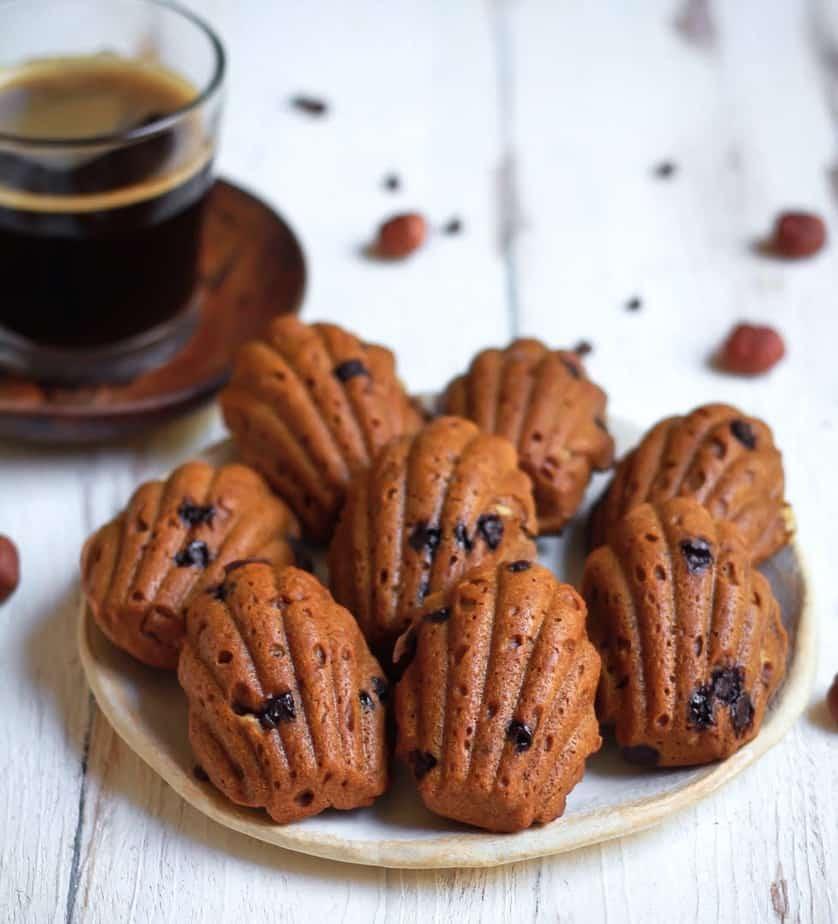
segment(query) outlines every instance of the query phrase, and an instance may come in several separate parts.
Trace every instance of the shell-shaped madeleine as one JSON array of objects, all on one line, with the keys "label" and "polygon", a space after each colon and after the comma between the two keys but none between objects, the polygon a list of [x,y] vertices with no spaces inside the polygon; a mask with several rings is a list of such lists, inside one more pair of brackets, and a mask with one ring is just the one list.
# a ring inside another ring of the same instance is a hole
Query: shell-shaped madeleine
[{"label": "shell-shaped madeleine", "polygon": [[264,808],[275,821],[284,824],[315,814],[327,808],[349,809],[370,804],[388,785],[385,720],[386,683],[351,614],[335,603],[327,589],[309,574],[291,566],[278,571],[262,563],[229,567],[224,583],[192,599],[186,613],[187,632],[177,674],[189,702],[189,739],[197,760],[215,786],[236,804]]},{"label": "shell-shaped madeleine", "polygon": [[396,375],[393,354],[383,347],[363,343],[352,334],[332,324],[306,324],[291,314],[274,319],[263,338],[243,345],[237,355],[231,380],[220,396],[222,411],[242,459],[262,473],[277,493],[291,505],[311,539],[328,541],[351,477],[369,465],[378,450],[396,435],[415,431],[422,422]]},{"label": "shell-shaped madeleine", "polygon": [[353,481],[329,551],[331,586],[336,598],[356,616],[369,643],[387,666],[392,645],[409,623],[411,610],[421,605],[428,594],[450,587],[467,569],[489,559],[534,557],[535,549],[531,537],[537,530],[529,478],[518,468],[515,449],[506,439],[482,433],[473,422],[445,416],[429,423],[415,435],[397,438],[380,453],[371,467]]},{"label": "shell-shaped madeleine", "polygon": [[437,814],[494,831],[514,831],[561,816],[568,793],[583,776],[585,759],[602,744],[593,707],[601,661],[586,635],[584,602],[569,585],[559,583],[545,567],[519,560],[472,571],[447,594],[433,595],[397,647],[412,649],[412,659],[396,688],[397,755],[411,766],[424,804]]},{"label": "shell-shaped madeleine", "polygon": [[734,526],[713,520],[707,509],[691,498],[674,498],[657,507],[646,503],[630,511],[613,530],[610,543],[592,552],[586,563],[582,589],[589,611],[588,631],[604,662],[596,708],[603,724],[616,726],[616,738],[628,760],[651,765],[671,766],[703,764],[729,756],[758,733],[767,704],[785,674],[787,642],[778,604],[766,579],[752,566],[744,542]]},{"label": "shell-shaped madeleine", "polygon": [[473,419],[481,429],[507,438],[517,447],[522,468],[532,479],[541,533],[559,531],[575,513],[582,501],[593,470],[606,470],[613,461],[614,443],[605,426],[606,394],[587,377],[578,356],[570,352],[550,349],[538,340],[520,338],[504,349],[487,349],[476,356],[467,372],[450,383],[441,402],[442,412]]},{"label": "shell-shaped madeleine", "polygon": [[150,666],[175,669],[184,632],[182,608],[191,595],[221,581],[225,566],[236,560],[257,557],[281,566],[295,562],[293,543],[300,531],[295,517],[255,471],[237,463],[217,468],[195,460],[180,466],[164,481],[145,482],[135,492],[124,511],[88,538],[81,555],[82,585],[86,600],[99,627],[113,643]]},{"label": "shell-shaped madeleine", "polygon": [[611,483],[592,514],[591,527],[592,548],[606,542],[615,525],[626,512],[645,502],[658,504],[676,496],[693,497],[707,507],[715,519],[731,522],[739,528],[755,562],[762,562],[788,543],[791,534],[790,511],[784,499],[784,473],[781,454],[775,446],[770,428],[761,420],[747,416],[732,406],[713,404],[697,408],[686,416],[665,419],[650,430],[635,449],[619,462]]}]

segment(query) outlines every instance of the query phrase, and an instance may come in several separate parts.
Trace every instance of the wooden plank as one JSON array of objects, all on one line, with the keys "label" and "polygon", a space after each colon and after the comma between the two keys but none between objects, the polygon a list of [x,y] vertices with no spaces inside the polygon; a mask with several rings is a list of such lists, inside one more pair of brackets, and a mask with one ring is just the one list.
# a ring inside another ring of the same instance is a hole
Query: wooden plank
[{"label": "wooden plank", "polygon": [[150,439],[107,450],[34,450],[4,445],[0,467],[0,531],[14,538],[20,549],[22,577],[20,588],[4,607],[0,627],[0,665],[4,678],[0,698],[4,720],[0,725],[0,749],[5,785],[0,786],[0,906],[11,921],[69,920],[84,858],[84,817],[89,806],[87,760],[96,711],[83,677],[74,641],[78,607],[77,562],[83,538],[123,504],[138,480],[165,469],[195,448],[197,433],[201,441],[220,430],[214,414],[201,413],[191,420],[162,429]]},{"label": "wooden plank", "polygon": [[[560,14],[545,4],[521,4],[511,21],[515,83],[515,145],[520,203],[526,221],[515,243],[521,329],[561,344],[587,337],[596,345],[588,366],[609,391],[613,411],[646,427],[658,418],[714,399],[739,404],[769,420],[786,455],[789,489],[815,576],[829,573],[820,553],[824,497],[837,497],[823,475],[823,460],[834,455],[838,373],[817,343],[838,337],[838,316],[829,303],[838,283],[838,266],[831,252],[800,265],[777,263],[755,253],[751,245],[783,207],[809,207],[830,217],[835,213],[827,172],[835,157],[835,114],[825,104],[823,62],[813,51],[811,25],[799,3],[719,5],[714,48],[690,46],[674,27],[671,3],[644,3],[643,14],[626,4],[562,4]],[[657,830],[599,848],[599,870],[592,855],[543,862],[542,884],[548,894],[568,882],[562,913],[580,921],[591,908],[592,875],[605,895],[600,916],[619,920],[829,920],[834,918],[838,836],[835,820],[836,771],[822,707],[816,705],[778,749],[712,799]],[[744,318],[774,324],[785,333],[790,357],[772,376],[755,381],[726,378],[709,367],[708,358],[732,324]],[[820,580],[816,591],[827,615],[838,607],[834,589]],[[817,704],[837,663],[823,665],[814,699]],[[838,648],[838,627],[832,619],[824,627],[826,648]],[[656,178],[654,166],[669,159],[678,167],[671,179]],[[626,311],[626,300],[636,293],[644,301],[640,312]]]},{"label": "wooden plank", "polygon": [[[254,2],[231,5],[218,2],[201,5],[225,37],[231,52],[230,106],[220,169],[261,191],[283,211],[303,238],[312,271],[304,316],[338,321],[397,349],[405,379],[416,391],[436,387],[457,372],[480,346],[506,340],[510,333],[503,281],[504,268],[496,239],[494,170],[499,159],[491,22],[478,2],[451,9],[415,8],[409,11],[372,4],[323,6],[264,16],[265,6]],[[427,905],[427,877],[340,866],[268,848],[212,824],[185,805],[119,741],[100,714],[92,723],[79,856],[74,920],[207,921],[245,914],[284,921],[310,921],[312,908],[352,920],[389,920],[394,909],[407,920],[411,901]],[[371,263],[357,253],[382,217],[404,208],[420,208],[439,224],[457,213],[466,227],[459,237],[435,236],[410,262],[394,266]],[[327,118],[313,119],[288,108],[288,98],[299,91],[324,96],[332,107]],[[392,169],[399,173],[405,186],[397,196],[381,189],[382,176]],[[484,876],[462,875],[481,909]],[[124,479],[125,465],[112,460],[114,477]],[[157,462],[163,454],[153,451],[147,460]]]},{"label": "wooden plank", "polygon": [[[0,480],[0,530],[17,539],[32,534],[32,541],[21,545],[23,583],[13,598],[4,606],[0,623],[0,666],[4,679],[0,698],[5,719],[0,725],[0,748],[3,784],[0,788],[0,883],[0,906],[12,920],[63,920],[78,813],[80,762],[89,707],[71,641],[75,592],[72,582],[49,580],[55,555],[61,555],[66,543],[79,543],[83,530],[84,514],[80,478],[60,477],[45,485],[44,466],[29,464],[13,468],[5,462]],[[34,521],[42,524],[39,537],[32,528]]]},{"label": "wooden plank", "polygon": [[[221,169],[260,191],[287,216],[303,240],[311,273],[304,316],[334,320],[397,349],[405,380],[416,391],[437,388],[467,362],[474,349],[508,336],[501,259],[496,247],[495,182],[499,140],[490,23],[477,1],[445,6],[328,3],[290,13],[249,0],[234,7],[218,2],[204,4],[231,48],[231,75]],[[407,261],[389,265],[365,259],[361,253],[382,220],[399,211],[424,212],[435,231],[453,215],[463,218],[464,233],[450,237],[433,232],[427,246]],[[289,106],[289,98],[301,91],[327,100],[330,113],[320,119],[302,115]],[[381,181],[390,171],[398,174],[403,186],[397,194],[385,191]]]}]

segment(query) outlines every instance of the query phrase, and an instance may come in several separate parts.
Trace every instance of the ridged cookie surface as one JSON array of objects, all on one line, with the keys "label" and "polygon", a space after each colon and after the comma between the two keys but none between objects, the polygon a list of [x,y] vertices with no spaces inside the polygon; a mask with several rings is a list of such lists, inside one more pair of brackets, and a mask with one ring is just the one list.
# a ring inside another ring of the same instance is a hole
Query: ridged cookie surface
[{"label": "ridged cookie surface", "polygon": [[393,353],[380,346],[363,343],[352,334],[332,324],[306,324],[291,314],[274,319],[263,339],[247,343],[238,351],[230,384],[220,394],[222,411],[242,459],[262,473],[277,493],[287,501],[298,516],[307,535],[318,541],[328,540],[352,475],[368,466],[378,450],[394,436],[415,431],[422,422],[396,375]]},{"label": "ridged cookie surface", "polygon": [[787,640],[777,602],[766,579],[750,563],[748,552],[737,530],[728,523],[716,522],[705,508],[692,498],[674,498],[657,507],[645,504],[633,509],[612,531],[610,543],[592,552],[585,566],[582,589],[589,610],[589,633],[604,662],[598,698],[598,714],[603,724],[615,726],[617,740],[628,760],[651,765],[672,766],[702,764],[729,756],[757,735],[768,703],[785,674]]},{"label": "ridged cookie surface", "polygon": [[83,591],[95,621],[112,642],[149,666],[175,669],[184,632],[182,608],[191,595],[220,580],[226,565],[237,559],[259,557],[281,566],[296,561],[292,542],[299,534],[298,522],[285,504],[271,493],[263,479],[252,469],[236,464],[216,468],[196,460],[180,466],[164,481],[146,482],[135,491],[125,510],[87,539],[82,554],[81,566]]},{"label": "ridged cookie surface", "polygon": [[420,617],[397,647],[413,650],[412,660],[396,688],[397,755],[411,766],[423,801],[435,813],[493,831],[517,831],[537,822],[549,822],[563,813],[567,794],[583,776],[585,759],[602,744],[593,705],[601,662],[585,631],[585,603],[569,585],[560,584],[545,567],[520,560],[473,571],[449,592],[429,597]]},{"label": "ridged cookie surface", "polygon": [[770,428],[761,420],[747,416],[734,407],[721,404],[701,406],[684,417],[671,417],[660,422],[646,434],[638,446],[619,462],[610,486],[592,514],[591,527],[592,548],[606,542],[615,525],[626,512],[645,502],[660,503],[676,496],[692,497],[704,504],[716,519],[730,522],[739,528],[755,562],[762,562],[788,543],[791,533],[789,510],[784,498],[784,473],[781,454],[775,446]]},{"label": "ridged cookie surface", "polygon": [[279,571],[260,563],[230,567],[223,582],[193,599],[187,610],[187,634],[177,673],[189,703],[189,737],[195,756],[213,784],[235,803],[265,809],[276,822],[285,824],[320,812],[327,808],[349,809],[370,804],[388,786],[384,704],[387,688],[378,663],[370,653],[354,619],[313,576],[290,566]]},{"label": "ridged cookie surface", "polygon": [[411,611],[422,604],[428,594],[448,588],[468,569],[490,559],[534,557],[535,549],[532,537],[537,529],[529,479],[517,466],[516,450],[506,439],[482,433],[473,422],[445,416],[429,423],[415,435],[397,438],[380,453],[371,467],[354,480],[330,548],[329,558],[332,592],[357,618],[370,644],[386,665],[393,643],[409,624]]},{"label": "ridged cookie surface", "polygon": [[442,412],[472,419],[482,430],[508,438],[518,449],[521,467],[532,479],[541,533],[559,531],[579,508],[593,471],[606,470],[613,462],[614,444],[605,424],[606,394],[587,377],[578,356],[572,352],[550,349],[538,340],[520,338],[504,349],[489,349],[478,354],[465,374],[450,383],[441,402]]}]

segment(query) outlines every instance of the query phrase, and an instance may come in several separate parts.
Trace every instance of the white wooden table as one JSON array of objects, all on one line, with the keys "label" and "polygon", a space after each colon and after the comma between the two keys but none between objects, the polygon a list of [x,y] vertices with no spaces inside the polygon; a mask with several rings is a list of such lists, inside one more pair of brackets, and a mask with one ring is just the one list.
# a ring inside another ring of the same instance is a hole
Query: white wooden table
[{"label": "white wooden table", "polygon": [[[822,698],[838,663],[838,479],[838,267],[835,244],[816,259],[792,265],[765,260],[750,249],[780,208],[805,205],[825,215],[838,242],[838,4],[819,0],[719,0],[712,11],[715,40],[676,27],[679,15],[704,5],[670,0],[552,0],[288,3],[265,0],[194,0],[225,37],[232,60],[222,170],[274,202],[297,229],[309,255],[311,275],[304,317],[333,319],[397,349],[407,383],[417,392],[438,388],[480,348],[528,332],[560,345],[590,339],[589,370],[610,392],[612,411],[643,424],[711,399],[731,401],[769,420],[785,453],[789,487],[812,572],[823,652],[810,707],[783,743],[719,794],[650,832],[569,855],[490,871],[404,872],[344,866],[272,849],[215,826],[182,802],[114,735],[87,692],[74,646],[78,550],[85,535],[117,509],[140,479],[162,471],[223,433],[217,413],[210,409],[136,442],[86,451],[0,445],[0,531],[16,538],[22,552],[23,586],[0,612],[0,919],[25,922],[394,921],[830,922],[838,920],[838,730],[831,726]],[[785,333],[790,356],[768,377],[748,382],[710,371],[706,359],[735,320],[772,322]],[[438,224],[461,215],[464,233],[437,237],[406,265],[380,267],[358,257],[359,247],[381,218],[404,208],[419,208]],[[303,91],[325,96],[333,110],[322,120],[289,109],[288,96]],[[401,193],[384,192],[381,178],[392,169],[404,180]],[[671,180],[655,179],[653,166],[666,158],[678,166]],[[643,300],[638,313],[624,307],[635,294]]]}]

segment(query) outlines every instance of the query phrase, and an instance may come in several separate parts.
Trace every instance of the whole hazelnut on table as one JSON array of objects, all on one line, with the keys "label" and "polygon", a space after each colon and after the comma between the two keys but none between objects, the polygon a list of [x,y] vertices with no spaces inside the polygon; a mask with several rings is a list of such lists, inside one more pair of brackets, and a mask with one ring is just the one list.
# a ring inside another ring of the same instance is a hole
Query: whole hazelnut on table
[{"label": "whole hazelnut on table", "polygon": [[781,335],[771,327],[743,323],[735,326],[724,343],[717,358],[717,365],[725,371],[743,375],[756,375],[769,371],[785,354],[785,346]]},{"label": "whole hazelnut on table", "polygon": [[786,211],[776,217],[772,236],[767,243],[767,250],[777,256],[794,259],[811,256],[821,250],[826,241],[827,234],[825,222],[818,215],[811,213]]},{"label": "whole hazelnut on table", "polygon": [[828,708],[834,721],[838,724],[838,675],[837,673],[827,694],[826,700]]},{"label": "whole hazelnut on table", "polygon": [[386,259],[401,259],[408,256],[421,247],[427,236],[427,221],[420,213],[405,213],[394,216],[382,224],[379,229],[377,238],[372,248],[374,255]]},{"label": "whole hazelnut on table", "polygon": [[0,535],[0,604],[10,597],[18,585],[19,579],[19,558],[16,546],[8,537]]}]

